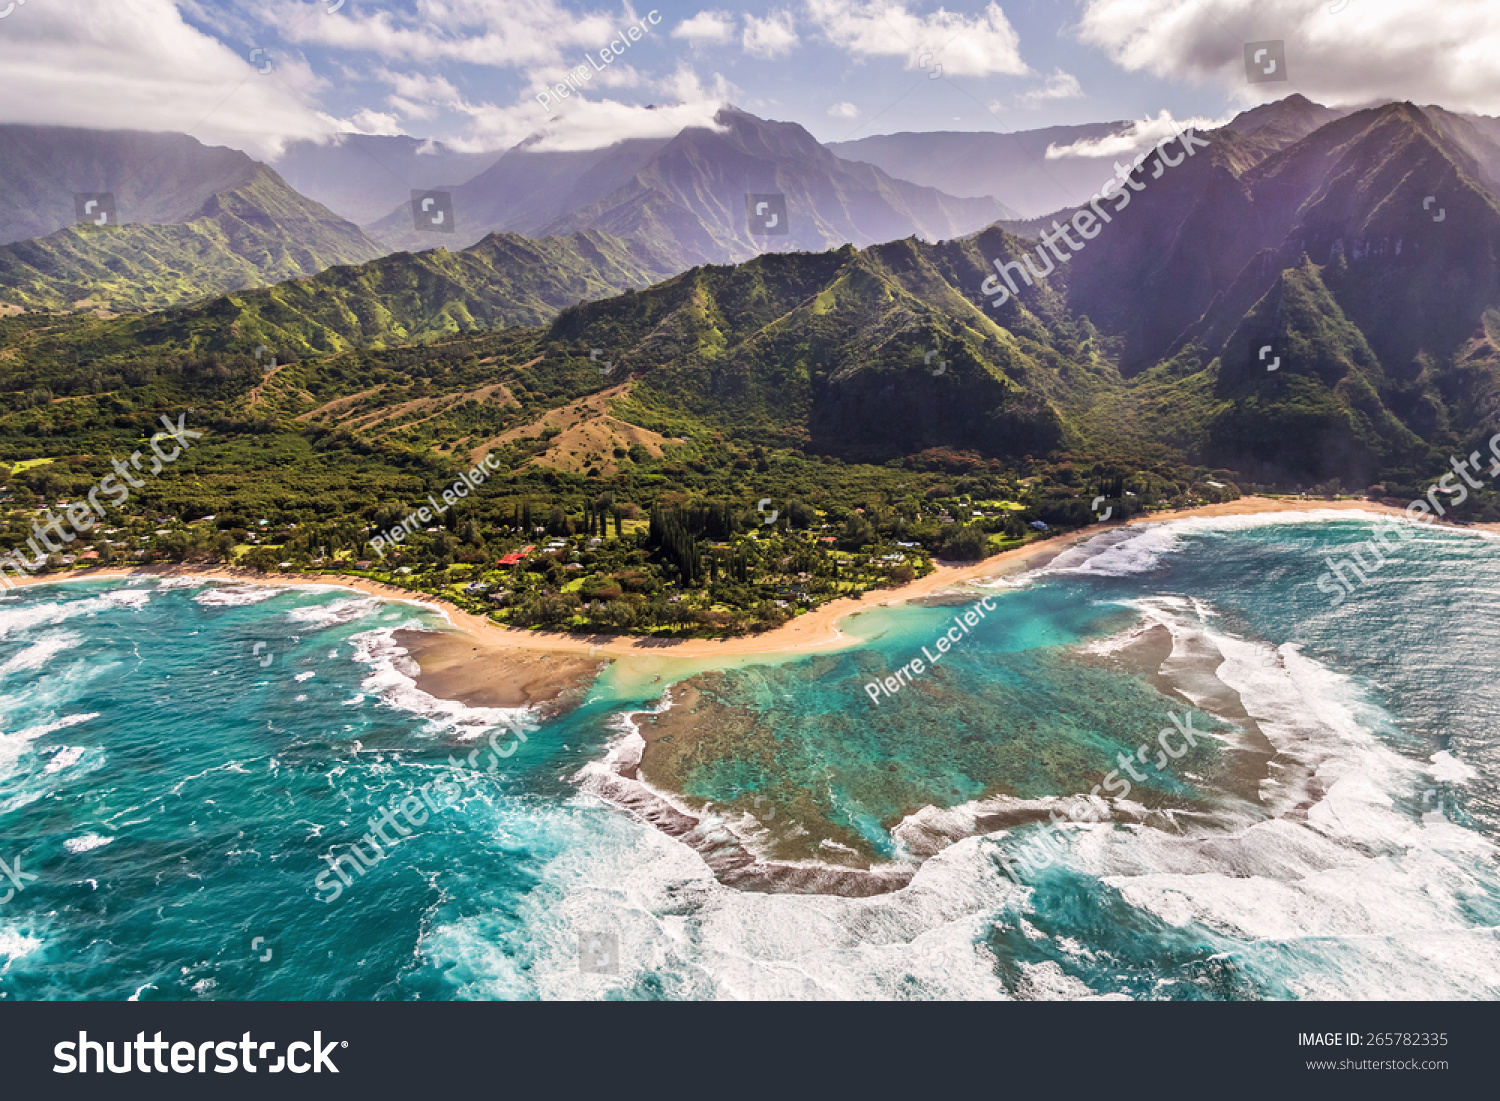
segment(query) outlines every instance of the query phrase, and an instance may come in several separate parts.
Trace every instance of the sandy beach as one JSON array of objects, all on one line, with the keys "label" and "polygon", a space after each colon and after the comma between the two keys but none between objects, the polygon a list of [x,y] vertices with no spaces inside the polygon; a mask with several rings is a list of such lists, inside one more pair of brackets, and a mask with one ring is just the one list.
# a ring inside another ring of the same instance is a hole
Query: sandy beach
[{"label": "sandy beach", "polygon": [[[29,578],[15,582],[16,586],[132,576],[191,576],[248,584],[300,587],[315,585],[341,587],[384,599],[421,605],[442,613],[463,636],[423,642],[414,656],[422,670],[417,685],[433,695],[477,706],[517,706],[552,701],[580,687],[605,660],[623,657],[693,659],[743,658],[834,650],[853,643],[838,627],[840,621],[859,612],[930,597],[966,582],[989,580],[1041,566],[1070,546],[1122,525],[1107,524],[1046,538],[969,565],[938,563],[934,572],[897,589],[872,591],[861,597],[834,600],[767,632],[734,638],[673,640],[511,629],[452,605],[442,598],[359,577],[324,574],[265,574],[220,566],[110,567]],[[1233,502],[1141,516],[1127,522],[1134,525],[1183,519],[1332,510],[1400,515],[1402,510],[1372,502],[1246,497]]]},{"label": "sandy beach", "polygon": [[530,707],[537,708],[560,707],[577,700],[606,664],[605,660],[517,647],[478,644],[467,631],[433,632],[405,630],[396,632],[395,640],[419,666],[418,687],[440,699],[453,699],[475,707],[506,708]]},{"label": "sandy beach", "polygon": [[[932,574],[896,589],[872,591],[859,599],[844,598],[828,602],[779,627],[759,634],[722,639],[669,640],[509,629],[456,608],[444,607],[456,625],[487,644],[616,657],[653,655],[692,658],[778,654],[836,648],[849,642],[837,625],[842,619],[874,607],[890,606],[929,597],[966,582],[990,580],[1041,566],[1070,546],[1122,525],[1107,524],[1046,538],[972,564],[938,564]],[[1232,502],[1193,509],[1156,513],[1128,520],[1128,526],[1184,519],[1322,510],[1359,511],[1400,515],[1400,509],[1364,501],[1289,500],[1249,497]],[[374,585],[381,596],[397,591],[388,586]]]}]

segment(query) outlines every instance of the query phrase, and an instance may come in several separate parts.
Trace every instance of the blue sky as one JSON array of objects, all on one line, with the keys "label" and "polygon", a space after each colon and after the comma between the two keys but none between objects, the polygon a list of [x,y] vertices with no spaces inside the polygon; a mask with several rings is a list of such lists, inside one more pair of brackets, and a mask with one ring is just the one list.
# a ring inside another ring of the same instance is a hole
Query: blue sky
[{"label": "blue sky", "polygon": [[[770,0],[731,7],[663,0],[650,7],[555,0],[33,0],[0,16],[0,120],[177,130],[270,158],[285,141],[355,130],[435,138],[468,149],[502,149],[534,133],[556,148],[581,147],[708,122],[720,103],[730,102],[763,117],[796,121],[826,142],[904,130],[1019,130],[1064,123],[1140,119],[1143,142],[1174,121],[1223,119],[1246,107],[1298,91],[1324,103],[1364,103],[1398,97],[1500,115],[1500,3],[1485,0],[1135,0],[1016,0],[946,4],[904,0]],[[1244,69],[1245,42],[1285,39],[1289,80],[1249,85]],[[605,65],[598,52],[652,12],[658,20]],[[543,105],[537,94],[584,64],[581,90]]]},{"label": "blue sky", "polygon": [[[720,8],[694,1],[635,6],[556,5],[579,20],[597,14],[613,29],[624,29],[655,11],[661,20],[613,64],[636,79],[599,90],[603,96],[641,107],[675,100],[673,80],[688,70],[708,92],[722,87],[728,100],[758,115],[801,123],[823,141],[903,130],[1014,129],[1156,115],[1164,108],[1176,115],[1222,115],[1236,110],[1223,88],[1167,81],[1121,69],[1074,34],[1079,8],[1072,4],[1033,0],[994,6],[1015,34],[1014,65],[999,41],[985,4],[950,6],[956,25],[918,34],[884,17],[873,19],[873,32],[837,45],[798,6],[768,2]],[[410,51],[343,48],[314,34],[321,27],[265,21],[254,41],[272,53],[303,58],[318,72],[344,76],[319,95],[322,106],[337,117],[379,125],[374,113],[393,118],[387,128],[413,132],[418,126],[389,103],[393,73],[443,77],[467,102],[503,105],[528,100],[542,65],[483,63]],[[440,108],[421,135],[463,140],[473,123],[462,111]],[[564,60],[580,65],[593,51],[581,41],[563,42],[556,49]],[[188,18],[203,32],[228,39],[222,17]],[[370,19],[374,6],[349,0],[336,15]],[[407,3],[379,7],[419,18],[417,4]],[[985,57],[958,56],[967,42],[976,38]],[[305,21],[322,16],[317,4],[303,4]],[[931,18],[942,5],[904,9]]]}]

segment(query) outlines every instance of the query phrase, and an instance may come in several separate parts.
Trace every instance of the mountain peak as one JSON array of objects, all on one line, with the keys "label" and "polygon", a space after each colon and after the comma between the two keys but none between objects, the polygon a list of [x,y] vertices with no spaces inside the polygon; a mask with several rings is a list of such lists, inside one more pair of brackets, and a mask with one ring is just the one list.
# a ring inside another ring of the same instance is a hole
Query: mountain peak
[{"label": "mountain peak", "polygon": [[253,178],[260,164],[238,149],[207,145],[184,133],[0,124],[0,245],[43,236],[75,224],[75,193],[108,193],[114,196],[119,223],[175,223],[191,218],[211,195],[241,186]]},{"label": "mountain peak", "polygon": [[1224,126],[1225,129],[1246,137],[1266,131],[1266,137],[1273,134],[1280,139],[1291,139],[1283,144],[1298,140],[1325,124],[1350,113],[1349,109],[1337,109],[1318,104],[1297,92],[1282,99],[1261,105],[1240,113]]}]

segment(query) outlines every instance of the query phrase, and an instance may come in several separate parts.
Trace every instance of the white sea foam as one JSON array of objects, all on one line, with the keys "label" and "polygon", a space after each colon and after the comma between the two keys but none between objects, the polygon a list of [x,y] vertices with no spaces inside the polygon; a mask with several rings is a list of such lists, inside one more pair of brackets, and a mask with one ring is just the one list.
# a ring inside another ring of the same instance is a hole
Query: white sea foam
[{"label": "white sea foam", "polygon": [[71,853],[77,854],[90,851],[112,843],[115,838],[111,837],[104,837],[96,833],[89,833],[79,837],[70,839],[64,842],[64,847]]},{"label": "white sea foam", "polygon": [[295,623],[308,625],[316,629],[323,629],[350,623],[374,614],[387,607],[383,602],[375,598],[362,595],[333,601],[327,604],[307,606],[291,610],[287,614],[288,618]]},{"label": "white sea foam", "polygon": [[[1230,687],[1283,761],[1305,772],[1305,783],[1262,786],[1261,799],[1273,815],[1231,835],[1095,828],[1082,831],[1068,853],[1068,863],[1116,888],[1127,902],[1173,925],[1193,924],[1252,945],[1278,945],[1258,962],[1300,996],[1335,998],[1495,997],[1500,991],[1500,944],[1488,929],[1475,927],[1460,901],[1468,893],[1493,891],[1495,847],[1481,835],[1433,815],[1427,822],[1407,809],[1423,783],[1423,767],[1388,747],[1395,725],[1351,680],[1285,645],[1267,662],[1268,647],[1207,629],[1197,617],[1155,599],[1137,603],[1173,631],[1174,660],[1187,663],[1209,643],[1224,656],[1216,677]],[[1438,753],[1432,773],[1472,775],[1457,759]],[[1212,711],[1213,694],[1196,692],[1190,682],[1179,687],[1196,705]]]},{"label": "white sea foam", "polygon": [[52,757],[44,769],[45,773],[54,773],[70,767],[78,762],[85,753],[85,747],[66,746],[60,748]]},{"label": "white sea foam", "polygon": [[217,587],[208,589],[192,598],[194,602],[206,607],[235,607],[256,604],[270,599],[280,594],[280,589],[273,586],[255,586]]},{"label": "white sea foam", "polygon": [[143,589],[119,589],[82,599],[42,603],[26,602],[0,608],[0,638],[5,638],[42,626],[53,626],[78,617],[85,617],[123,608],[142,608],[151,600],[151,591]]},{"label": "white sea foam", "polygon": [[1436,536],[1462,539],[1474,534],[1467,529],[1429,526],[1362,509],[1334,509],[1311,507],[1302,511],[1207,517],[1185,517],[1173,520],[1141,523],[1109,530],[1064,550],[1046,564],[1010,579],[1001,579],[1001,584],[1022,585],[1052,575],[1085,575],[1117,577],[1149,573],[1161,568],[1164,558],[1181,549],[1183,537],[1231,533],[1278,526],[1340,522],[1392,522],[1413,524]]},{"label": "white sea foam", "polygon": [[[348,641],[354,646],[354,661],[371,667],[371,672],[359,686],[367,693],[375,696],[385,706],[412,714],[424,720],[422,732],[431,736],[451,738],[464,742],[477,740],[484,734],[506,725],[530,732],[538,727],[536,715],[527,707],[511,708],[472,707],[457,701],[439,699],[418,688],[415,679],[421,670],[395,639],[395,631],[416,627],[414,621],[395,627],[381,627],[352,636]],[[360,697],[345,702],[350,705],[360,702]]]},{"label": "white sea foam", "polygon": [[[419,950],[459,984],[458,997],[595,998],[649,980],[674,998],[741,999],[889,999],[893,998],[1002,999],[1008,996],[986,942],[991,917],[1020,891],[997,873],[976,838],[953,846],[925,864],[903,890],[868,898],[744,892],[722,885],[688,846],[603,807],[584,794],[567,806],[537,812],[532,827],[547,837],[548,858],[514,919],[479,915],[436,927]],[[618,974],[591,974],[580,971],[580,936],[601,933],[619,938]]]},{"label": "white sea foam", "polygon": [[73,715],[8,734],[0,734],[0,780],[14,773],[21,756],[38,739],[55,732],[97,718],[99,713]]},{"label": "white sea foam", "polygon": [[1441,751],[1431,756],[1432,768],[1429,770],[1434,780],[1441,783],[1466,784],[1476,778],[1478,774],[1475,769],[1455,757],[1448,751]]},{"label": "white sea foam", "polygon": [[0,666],[0,676],[17,672],[34,672],[42,669],[59,654],[82,644],[84,640],[81,635],[67,631],[59,631],[44,635],[37,639],[26,649],[14,655]]},{"label": "white sea foam", "polygon": [[1052,575],[1081,573],[1099,576],[1117,577],[1150,572],[1159,568],[1163,556],[1178,548],[1180,542],[1171,524],[1136,526],[1114,529],[1064,550],[1048,563],[1021,576],[1018,580],[1035,579]]},{"label": "white sea foam", "polygon": [[54,732],[98,718],[100,713],[87,713],[70,715],[54,721],[28,728],[8,736],[19,740],[30,741]]},{"label": "white sea foam", "polygon": [[7,969],[10,963],[38,951],[42,946],[42,941],[34,936],[28,936],[10,927],[0,927],[0,957],[6,961],[6,968],[0,969],[0,971]]},{"label": "white sea foam", "polygon": [[1020,978],[1017,988],[1017,998],[1030,1001],[1082,1000],[1087,1001],[1110,1000],[1131,1000],[1122,995],[1108,996],[1096,996],[1090,988],[1080,980],[1065,973],[1060,964],[1050,959],[1036,963],[1023,961],[1020,965]]}]

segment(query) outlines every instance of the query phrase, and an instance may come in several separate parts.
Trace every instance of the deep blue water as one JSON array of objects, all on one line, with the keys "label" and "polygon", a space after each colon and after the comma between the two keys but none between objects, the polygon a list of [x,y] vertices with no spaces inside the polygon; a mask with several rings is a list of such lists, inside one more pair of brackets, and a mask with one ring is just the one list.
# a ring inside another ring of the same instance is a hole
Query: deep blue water
[{"label": "deep blue water", "polygon": [[[727,724],[692,769],[686,795],[718,804],[727,830],[754,795],[823,816],[835,837],[915,874],[905,889],[864,898],[735,890],[717,881],[696,850],[594,796],[581,779],[632,738],[629,716],[699,665],[617,663],[580,708],[557,720],[461,707],[416,692],[390,635],[400,626],[442,627],[434,612],[327,588],[282,589],[152,580],[46,585],[0,597],[0,861],[36,877],[0,907],[0,998],[351,998],[1041,997],[1228,998],[1500,996],[1500,886],[1493,843],[1500,818],[1499,685],[1500,543],[1467,533],[1423,531],[1371,580],[1337,604],[1315,582],[1369,524],[1337,522],[1193,521],[1097,540],[1031,577],[985,590],[996,607],[935,667],[877,707],[861,686],[917,657],[966,607],[875,608],[845,623],[858,645],[833,654],[734,665],[712,687]],[[1117,761],[1190,709],[1208,734],[1197,751],[1148,772],[1112,822],[1080,827],[982,827],[997,791],[1013,809],[1086,793]],[[326,857],[359,843],[382,808],[424,789],[454,803],[425,817],[328,902]],[[1165,681],[1151,682],[1111,658],[1132,632],[1152,623],[1175,639]],[[1041,832],[1060,838],[1054,859],[1006,876],[997,855],[1032,851]],[[515,754],[497,762],[484,747],[506,719],[527,733]],[[1255,725],[1220,716],[1224,699],[1236,700]],[[479,748],[478,770],[450,766]]]}]

